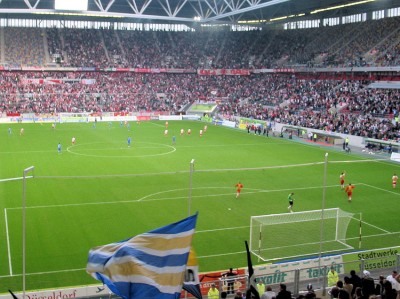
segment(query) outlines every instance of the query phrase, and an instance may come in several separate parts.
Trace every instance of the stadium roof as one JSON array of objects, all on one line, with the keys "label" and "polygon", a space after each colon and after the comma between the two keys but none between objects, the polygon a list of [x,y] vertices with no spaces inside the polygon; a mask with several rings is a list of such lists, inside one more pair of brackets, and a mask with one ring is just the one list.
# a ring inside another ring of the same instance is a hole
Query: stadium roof
[{"label": "stadium roof", "polygon": [[[169,22],[178,23],[193,22],[195,17],[202,23],[238,23],[239,21],[260,20],[264,23],[286,20],[288,16],[296,18],[310,18],[331,17],[354,14],[360,12],[366,12],[399,6],[398,0],[88,0],[88,11],[73,11],[55,10],[54,0],[0,0],[0,18],[67,19],[91,20],[98,18],[123,22]],[[327,9],[323,11],[316,10]]]}]

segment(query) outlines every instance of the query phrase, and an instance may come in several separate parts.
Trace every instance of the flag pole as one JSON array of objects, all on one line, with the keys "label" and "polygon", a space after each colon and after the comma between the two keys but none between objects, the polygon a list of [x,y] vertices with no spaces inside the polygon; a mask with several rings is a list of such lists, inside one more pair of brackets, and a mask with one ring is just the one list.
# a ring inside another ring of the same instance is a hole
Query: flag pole
[{"label": "flag pole", "polygon": [[[321,269],[321,264],[322,248],[323,244],[324,226],[324,214],[326,195],[326,187],[327,171],[328,153],[326,153],[325,156],[324,166],[323,185],[322,201],[321,214],[320,236],[320,245],[318,261],[318,268]],[[325,295],[325,285],[323,288],[323,295]]]},{"label": "flag pole", "polygon": [[189,180],[189,188],[188,205],[188,216],[192,215],[191,214],[191,210],[192,192],[192,177],[194,170],[194,164],[195,160],[193,158],[190,163]]},{"label": "flag pole", "polygon": [[[23,182],[22,203],[22,269],[23,267],[22,272],[23,295],[22,299],[25,299],[26,287],[26,183],[27,173],[34,170],[34,166],[32,166],[25,169],[24,168],[23,175]],[[33,175],[29,177],[32,179]]]}]

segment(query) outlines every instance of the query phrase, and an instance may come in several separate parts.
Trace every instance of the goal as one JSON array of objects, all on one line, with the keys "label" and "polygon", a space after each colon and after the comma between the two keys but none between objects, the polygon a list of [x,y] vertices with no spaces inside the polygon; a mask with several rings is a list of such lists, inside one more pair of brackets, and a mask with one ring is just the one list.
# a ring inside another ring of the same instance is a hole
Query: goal
[{"label": "goal", "polygon": [[336,208],[330,209],[305,211],[300,212],[254,216],[251,217],[250,226],[250,251],[260,259],[266,261],[312,255],[337,251],[344,251],[354,248],[346,243],[346,233],[351,220],[355,214]]}]

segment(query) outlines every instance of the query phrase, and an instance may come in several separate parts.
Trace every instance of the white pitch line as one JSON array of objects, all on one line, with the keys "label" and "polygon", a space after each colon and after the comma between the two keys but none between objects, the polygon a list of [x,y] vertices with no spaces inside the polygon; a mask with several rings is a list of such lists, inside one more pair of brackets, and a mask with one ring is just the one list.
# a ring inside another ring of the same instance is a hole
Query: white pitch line
[{"label": "white pitch line", "polygon": [[[130,203],[139,203],[153,201],[169,200],[180,199],[187,199],[187,196],[174,197],[158,198],[142,200],[144,198],[132,200],[115,201],[99,202],[86,203],[66,204],[54,205],[32,206],[26,207],[26,209],[47,208],[67,207],[74,206],[99,205],[111,204]],[[251,189],[256,191],[248,192],[242,192],[242,194],[254,194],[261,193],[280,192],[297,190],[318,189],[323,187],[321,186],[307,187],[284,189],[265,190],[261,189]],[[191,197],[195,198],[210,197],[233,196],[235,195],[235,192],[231,192],[227,193],[216,194],[202,195],[195,195]],[[216,188],[221,189],[224,187],[198,187],[194,189]],[[21,209],[21,207],[12,207],[8,210],[17,210]],[[329,185],[328,188],[338,187],[340,185]],[[168,190],[164,192],[169,192]],[[170,191],[175,191],[174,189]]]},{"label": "white pitch line", "polygon": [[[189,172],[189,170],[178,170],[176,171],[165,172],[149,173],[139,173],[117,174],[89,175],[65,176],[35,176],[36,179],[65,179],[70,178],[74,179],[81,178],[106,178],[129,177],[136,177],[158,175],[169,175],[184,174]],[[242,168],[232,168],[210,169],[196,169],[196,172],[200,172],[204,173],[213,172],[237,171],[252,170],[257,170],[278,169],[294,167],[304,167],[316,165],[321,165],[325,162],[311,162],[309,163],[296,164],[282,165],[277,165],[256,167]],[[364,162],[371,162],[371,160],[361,160],[357,161],[340,161],[328,162],[331,163],[347,163],[355,162],[353,163]],[[1,182],[20,179],[22,178],[9,178],[7,179],[0,179],[0,183]],[[131,158],[140,156],[124,156]],[[160,154],[163,155],[171,153],[171,152]],[[100,157],[99,155],[94,157]]]},{"label": "white pitch line", "polygon": [[[14,177],[16,178],[12,178],[0,179],[0,182],[5,182],[10,181],[21,180],[24,178],[22,177]],[[25,177],[26,179],[31,178],[33,178],[33,176],[29,176]]]},{"label": "white pitch line", "polygon": [[386,161],[389,159],[381,158],[379,159],[369,159],[351,160],[343,160],[333,161],[329,161],[327,162],[333,164],[338,163],[360,163],[371,162],[375,162],[377,163],[382,161]]},{"label": "white pitch line", "polygon": [[247,229],[251,227],[249,226],[241,226],[239,227],[234,227],[224,228],[216,229],[204,230],[196,231],[196,233],[204,233],[208,232],[223,231],[228,230],[243,229]]},{"label": "white pitch line", "polygon": [[[69,269],[65,270],[49,271],[39,272],[31,273],[27,273],[25,274],[26,276],[41,275],[49,274],[60,273],[70,272],[83,271],[87,269],[85,268],[80,268],[76,269]],[[0,276],[0,278],[6,278],[11,276],[16,277],[22,276],[22,274],[16,274],[12,275]]]},{"label": "white pitch line", "polygon": [[247,251],[241,251],[237,252],[233,252],[229,253],[218,254],[203,256],[197,256],[198,259],[205,258],[217,257],[224,256],[233,255],[242,254],[246,252]]},{"label": "white pitch line", "polygon": [[6,236],[7,244],[8,257],[9,267],[9,272],[11,276],[13,275],[11,259],[10,241],[9,238],[8,220],[7,214],[7,210],[6,208],[4,209],[5,221]]},{"label": "white pitch line", "polygon": [[[76,269],[70,269],[64,270],[50,271],[40,272],[30,273],[26,273],[27,276],[40,275],[59,273],[72,272],[83,271],[87,269],[85,268],[80,268]],[[246,252],[244,251],[238,251],[240,252],[235,252],[216,254],[201,256],[197,256],[197,258],[208,258],[233,255],[242,254]],[[244,226],[242,227],[235,227],[211,230],[197,231],[195,233],[205,232],[209,232],[225,230],[240,229],[247,228]],[[378,234],[366,236],[364,236],[364,238],[381,236],[384,235],[391,235],[400,234],[400,232],[391,232],[393,233],[383,234]],[[0,276],[0,280],[2,278],[6,278],[11,276],[16,277],[22,276],[22,274],[13,274],[15,275]],[[358,239],[358,237],[357,237],[353,238],[349,238],[345,240]]]},{"label": "white pitch line", "polygon": [[382,191],[393,194],[399,196],[400,194],[397,192],[392,191],[378,187],[363,183],[361,183],[359,184],[364,185],[368,187]]},{"label": "white pitch line", "polygon": [[149,122],[150,124],[162,127],[166,127],[165,126],[164,124],[160,124],[153,122]]},{"label": "white pitch line", "polygon": [[[382,231],[388,234],[391,234],[391,232],[381,228],[377,226],[371,224],[364,221],[361,222],[366,225],[367,225]],[[358,220],[360,219],[352,218]]]}]

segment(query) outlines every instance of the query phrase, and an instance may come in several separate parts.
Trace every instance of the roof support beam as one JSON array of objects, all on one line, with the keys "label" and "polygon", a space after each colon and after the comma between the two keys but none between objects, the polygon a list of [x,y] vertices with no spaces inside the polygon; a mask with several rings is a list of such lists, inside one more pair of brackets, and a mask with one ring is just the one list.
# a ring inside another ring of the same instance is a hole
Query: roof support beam
[{"label": "roof support beam", "polygon": [[243,13],[257,9],[266,7],[286,2],[291,0],[272,0],[267,2],[250,6],[245,8],[240,9],[225,13],[216,14],[216,16],[211,17],[207,19],[201,20],[203,22],[207,22],[220,19],[239,14]]},{"label": "roof support beam", "polygon": [[100,0],[94,0],[94,2],[96,5],[100,10],[100,11],[104,11],[103,5],[102,4]]},{"label": "roof support beam", "polygon": [[112,6],[115,1],[116,0],[113,0],[109,1],[109,2],[106,8],[105,7],[105,11],[109,11],[110,7]]}]

